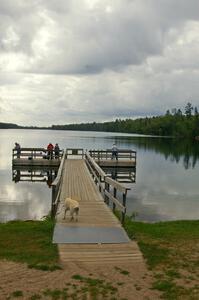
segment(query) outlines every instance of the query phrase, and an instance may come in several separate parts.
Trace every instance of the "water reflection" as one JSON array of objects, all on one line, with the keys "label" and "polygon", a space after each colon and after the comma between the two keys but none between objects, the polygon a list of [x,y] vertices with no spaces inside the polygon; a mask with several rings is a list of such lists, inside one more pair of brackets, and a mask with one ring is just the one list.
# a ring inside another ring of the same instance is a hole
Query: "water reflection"
[{"label": "water reflection", "polygon": [[116,180],[121,183],[135,183],[136,181],[136,168],[134,167],[129,168],[119,167],[103,167],[104,172],[113,179]]},{"label": "water reflection", "polygon": [[199,142],[194,140],[168,138],[146,137],[134,137],[130,136],[128,137],[118,137],[118,140],[122,140],[129,144],[134,144],[137,149],[141,149],[147,152],[152,151],[158,154],[163,154],[166,160],[170,160],[172,162],[181,163],[185,169],[195,168],[197,162],[199,162]]},{"label": "water reflection", "polygon": [[42,169],[37,167],[33,166],[27,168],[27,166],[14,166],[12,170],[12,180],[16,183],[20,181],[25,182],[23,181],[34,182],[46,182],[49,188],[51,188],[51,185],[56,176],[57,176],[58,168],[52,167],[54,168],[47,168],[43,167]]},{"label": "water reflection", "polygon": [[[50,184],[51,178],[51,174],[44,173],[45,180],[40,182],[43,178],[36,176],[39,181],[21,181],[22,170],[17,174],[17,169],[13,177],[12,162],[12,149],[16,140],[24,147],[45,147],[50,141],[59,143],[61,148],[110,149],[115,141],[119,149],[131,149],[137,151],[136,182],[133,182],[133,177],[129,176],[129,182],[125,183],[131,189],[127,195],[127,212],[130,216],[134,212],[138,213],[136,219],[148,221],[184,219],[199,219],[199,191],[198,186],[199,170],[198,166],[199,156],[199,142],[161,138],[148,137],[114,133],[86,132],[39,130],[0,130],[0,137],[1,141],[0,152],[0,221],[4,221],[16,219],[39,219],[48,214],[51,209],[51,189],[47,186],[48,176]],[[11,181],[14,176],[16,181]],[[119,175],[113,173],[112,176]]]},{"label": "water reflection", "polygon": [[40,219],[44,216],[47,215],[51,208],[51,193],[47,191],[43,184],[37,183],[33,184],[30,182],[21,182],[19,187],[15,183],[14,185],[6,184],[1,188],[0,205],[0,221],[5,222],[9,220],[25,220],[29,219],[33,220],[36,219]]}]

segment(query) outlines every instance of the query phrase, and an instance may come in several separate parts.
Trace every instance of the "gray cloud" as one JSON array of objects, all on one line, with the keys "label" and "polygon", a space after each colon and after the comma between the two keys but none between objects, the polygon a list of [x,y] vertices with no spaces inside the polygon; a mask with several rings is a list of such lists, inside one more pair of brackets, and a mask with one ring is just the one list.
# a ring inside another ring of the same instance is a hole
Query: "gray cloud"
[{"label": "gray cloud", "polygon": [[60,124],[73,122],[109,120],[118,117],[133,117],[163,113],[170,107],[183,107],[188,100],[199,106],[199,94],[197,86],[199,67],[199,2],[195,0],[158,0],[113,0],[70,0],[66,1],[44,0],[33,0],[29,1],[21,0],[1,0],[0,7],[0,79],[1,107],[0,116],[2,120],[36,125]]}]

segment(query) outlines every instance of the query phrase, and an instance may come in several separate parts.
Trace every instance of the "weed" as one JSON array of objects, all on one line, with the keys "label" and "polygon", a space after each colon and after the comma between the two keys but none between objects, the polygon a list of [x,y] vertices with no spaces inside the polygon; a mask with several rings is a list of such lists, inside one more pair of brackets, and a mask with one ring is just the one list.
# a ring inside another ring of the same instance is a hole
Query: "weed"
[{"label": "weed", "polygon": [[[79,280],[79,281],[83,281],[84,279],[84,277],[78,274],[76,274],[72,276],[72,279]],[[67,284],[70,285],[70,283]]]},{"label": "weed", "polygon": [[31,296],[30,299],[31,300],[38,300],[42,298],[42,296],[38,294],[35,294]]},{"label": "weed", "polygon": [[56,300],[61,299],[59,298],[63,295],[63,291],[58,289],[53,289],[55,290],[46,289],[48,290],[43,291],[43,295],[46,296],[48,296],[52,298],[50,299]]},{"label": "weed", "polygon": [[60,270],[62,269],[61,266],[57,265],[53,265],[37,264],[32,264],[27,266],[30,268],[36,269],[40,270],[45,271],[51,271]]},{"label": "weed", "polygon": [[[110,300],[110,296],[117,293],[118,289],[112,285],[112,284],[101,279],[88,277],[84,277],[78,274],[72,276],[72,279],[80,281],[81,285],[82,284],[84,285],[78,291],[83,294],[83,296],[86,300],[85,296],[85,292],[88,295],[90,295],[92,300],[97,300],[97,299],[102,296],[105,300],[108,296]],[[74,287],[73,285],[73,288],[76,288],[76,286]]]},{"label": "weed", "polygon": [[15,291],[12,293],[12,296],[17,298],[18,297],[23,297],[23,292],[19,290]]},{"label": "weed", "polygon": [[129,271],[125,270],[122,269],[116,266],[115,267],[114,266],[115,270],[119,271],[119,272],[124,275],[128,275],[131,273]]},{"label": "weed", "polygon": [[170,269],[164,273],[166,274],[166,275],[172,278],[181,278],[181,277],[180,273],[175,270]]},{"label": "weed", "polygon": [[120,286],[124,285],[124,282],[117,282],[117,285]]}]

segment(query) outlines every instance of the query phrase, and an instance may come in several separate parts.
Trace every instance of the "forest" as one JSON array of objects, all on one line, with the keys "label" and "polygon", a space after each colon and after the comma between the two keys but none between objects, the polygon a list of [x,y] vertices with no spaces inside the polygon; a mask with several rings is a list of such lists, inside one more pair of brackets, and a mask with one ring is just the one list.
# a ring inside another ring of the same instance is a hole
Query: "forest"
[{"label": "forest", "polygon": [[95,122],[89,123],[85,123],[62,125],[52,125],[52,129],[61,130],[71,130],[94,131],[114,132],[131,133],[144,134],[148,135],[167,136],[177,137],[194,138],[199,136],[199,115],[197,107],[193,107],[189,101],[185,107],[183,112],[181,109],[174,108],[166,111],[165,115],[149,117],[134,119],[129,118],[124,120],[120,119],[116,119],[115,121],[99,123]]},{"label": "forest", "polygon": [[8,129],[12,128],[21,129],[41,129],[64,130],[94,131],[113,132],[132,133],[161,136],[192,138],[199,139],[199,113],[197,107],[193,107],[189,101],[183,110],[175,108],[166,111],[165,115],[133,119],[132,118],[124,119],[117,119],[114,121],[104,122],[78,123],[74,124],[58,125],[53,125],[48,127],[26,126],[19,126],[15,124],[9,123],[0,123],[0,129]]}]

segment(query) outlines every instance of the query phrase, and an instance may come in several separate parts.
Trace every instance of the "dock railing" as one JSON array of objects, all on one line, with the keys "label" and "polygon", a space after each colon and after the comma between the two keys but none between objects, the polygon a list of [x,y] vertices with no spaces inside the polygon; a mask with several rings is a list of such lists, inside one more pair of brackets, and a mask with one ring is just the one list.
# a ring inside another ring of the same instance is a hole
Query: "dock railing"
[{"label": "dock railing", "polygon": [[[20,152],[19,152],[15,149],[12,150],[12,157],[13,161],[15,159],[37,159],[48,158],[48,150],[45,148],[20,148]],[[60,149],[59,153],[59,157],[61,158],[63,154],[63,150]],[[53,157],[55,157],[55,152],[53,149]]]},{"label": "dock railing", "polygon": [[70,156],[78,156],[83,159],[84,155],[84,149],[82,148],[67,148],[66,151],[66,158],[68,158]]},{"label": "dock railing", "polygon": [[[85,160],[88,167],[95,182],[98,186],[100,191],[104,197],[105,201],[109,206],[111,200],[112,203],[112,208],[115,213],[116,207],[120,212],[121,210],[121,223],[123,224],[125,219],[126,211],[126,203],[127,191],[131,189],[129,188],[128,188],[106,175],[106,173],[99,167],[95,161],[91,156],[89,153],[85,153]],[[118,193],[119,192],[121,192],[122,196],[122,203],[117,199]]]},{"label": "dock railing", "polygon": [[54,217],[56,213],[59,201],[60,201],[61,188],[61,184],[63,179],[63,174],[64,164],[66,157],[66,150],[64,150],[61,161],[56,178],[55,179],[52,183],[51,185],[52,187],[52,203],[51,216]]},{"label": "dock railing", "polygon": [[[112,159],[112,150],[110,149],[106,149],[108,150],[89,150],[89,153],[91,157],[95,160],[105,160]],[[117,154],[118,152],[118,159],[122,160],[126,159],[135,161],[135,165],[136,163],[136,151],[129,149],[118,149]]]}]

